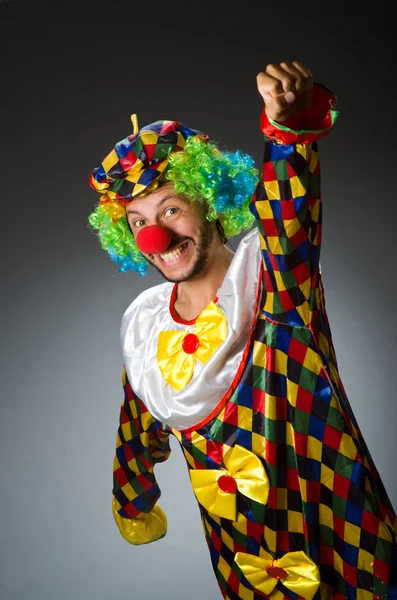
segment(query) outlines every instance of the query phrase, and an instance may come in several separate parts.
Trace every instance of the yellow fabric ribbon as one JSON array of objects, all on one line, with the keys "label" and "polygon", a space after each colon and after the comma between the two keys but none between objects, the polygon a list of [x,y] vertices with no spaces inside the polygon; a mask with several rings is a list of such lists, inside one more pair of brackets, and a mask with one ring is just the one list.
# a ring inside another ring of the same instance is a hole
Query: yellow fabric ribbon
[{"label": "yellow fabric ribbon", "polygon": [[[254,588],[265,594],[270,595],[279,581],[288,589],[307,600],[311,600],[318,590],[320,583],[320,572],[318,567],[311,558],[302,551],[289,552],[279,559],[273,559],[270,554],[262,549],[260,556],[253,555],[241,552],[237,552],[235,556],[235,560],[245,577]],[[285,578],[277,579],[266,572],[269,567],[277,567],[284,570],[286,574]]]},{"label": "yellow fabric ribbon", "polygon": [[155,505],[149,513],[141,513],[135,518],[130,519],[121,517],[117,510],[117,506],[120,506],[113,496],[112,505],[112,511],[114,519],[123,538],[132,545],[140,545],[158,540],[165,536],[167,531],[167,518],[160,506]]},{"label": "yellow fabric ribbon", "polygon": [[[215,470],[203,469],[191,469],[190,474],[193,490],[199,503],[211,513],[235,521],[237,516],[236,507],[236,491],[262,504],[267,504],[269,492],[269,480],[264,467],[258,456],[241,446],[236,445],[224,460],[225,468]],[[235,492],[229,493],[222,490],[218,484],[219,478],[225,475],[232,477],[235,481],[237,488]]]},{"label": "yellow fabric ribbon", "polygon": [[213,301],[208,306],[199,316],[194,324],[193,333],[198,337],[199,345],[196,351],[191,354],[186,353],[181,345],[188,332],[180,330],[164,331],[159,333],[157,356],[158,364],[161,372],[168,384],[177,391],[181,391],[190,381],[193,376],[196,359],[198,359],[204,364],[208,361],[219,346],[225,341],[227,333],[227,321],[221,310]]}]

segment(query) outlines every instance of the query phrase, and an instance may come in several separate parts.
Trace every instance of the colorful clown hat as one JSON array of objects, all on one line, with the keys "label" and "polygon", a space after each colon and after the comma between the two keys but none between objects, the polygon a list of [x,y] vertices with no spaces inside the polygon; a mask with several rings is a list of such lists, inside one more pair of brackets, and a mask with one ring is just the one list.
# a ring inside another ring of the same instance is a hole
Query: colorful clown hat
[{"label": "colorful clown hat", "polygon": [[168,165],[168,157],[170,153],[182,150],[185,146],[187,138],[198,135],[204,140],[208,142],[208,136],[198,131],[190,129],[176,121],[160,120],[139,129],[138,127],[137,114],[132,114],[131,119],[133,127],[133,134],[118,142],[114,148],[91,174],[89,182],[91,187],[101,194],[100,202],[116,201],[124,204],[129,201],[135,196],[141,193],[163,174]]}]

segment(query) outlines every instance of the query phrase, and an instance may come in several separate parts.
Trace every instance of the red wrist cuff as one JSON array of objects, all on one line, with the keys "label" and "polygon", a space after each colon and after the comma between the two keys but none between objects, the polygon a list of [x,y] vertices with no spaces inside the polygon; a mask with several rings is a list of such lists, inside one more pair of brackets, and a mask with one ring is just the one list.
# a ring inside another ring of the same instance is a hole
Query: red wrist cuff
[{"label": "red wrist cuff", "polygon": [[267,117],[265,110],[263,110],[260,120],[260,126],[265,136],[277,142],[286,144],[297,143],[308,143],[326,135],[329,133],[339,113],[333,110],[336,100],[335,96],[326,88],[319,84],[314,84],[313,89],[312,103],[308,108],[292,118],[286,121],[278,122],[272,120]]}]

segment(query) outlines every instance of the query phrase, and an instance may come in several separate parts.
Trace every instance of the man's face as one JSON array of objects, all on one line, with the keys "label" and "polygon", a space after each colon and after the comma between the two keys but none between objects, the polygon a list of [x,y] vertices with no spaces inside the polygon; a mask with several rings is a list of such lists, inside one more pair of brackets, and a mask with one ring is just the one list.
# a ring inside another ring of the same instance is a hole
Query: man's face
[{"label": "man's face", "polygon": [[180,282],[190,280],[206,269],[211,253],[214,237],[214,225],[205,220],[205,207],[196,201],[189,202],[181,196],[175,193],[173,183],[169,182],[163,185],[158,189],[142,198],[135,198],[126,206],[127,212],[127,219],[135,237],[143,227],[150,225],[159,225],[167,228],[171,235],[171,242],[169,247],[163,254],[143,254],[147,260],[170,282]]}]

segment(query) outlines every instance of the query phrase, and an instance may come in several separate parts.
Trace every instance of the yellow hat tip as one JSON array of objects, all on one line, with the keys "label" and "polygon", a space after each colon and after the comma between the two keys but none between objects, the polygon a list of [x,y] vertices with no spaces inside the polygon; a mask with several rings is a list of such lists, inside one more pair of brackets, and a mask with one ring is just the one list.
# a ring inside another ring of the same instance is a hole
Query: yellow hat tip
[{"label": "yellow hat tip", "polygon": [[131,122],[133,127],[133,132],[134,134],[138,132],[139,128],[138,123],[138,118],[136,113],[132,114],[130,118],[131,118]]}]

